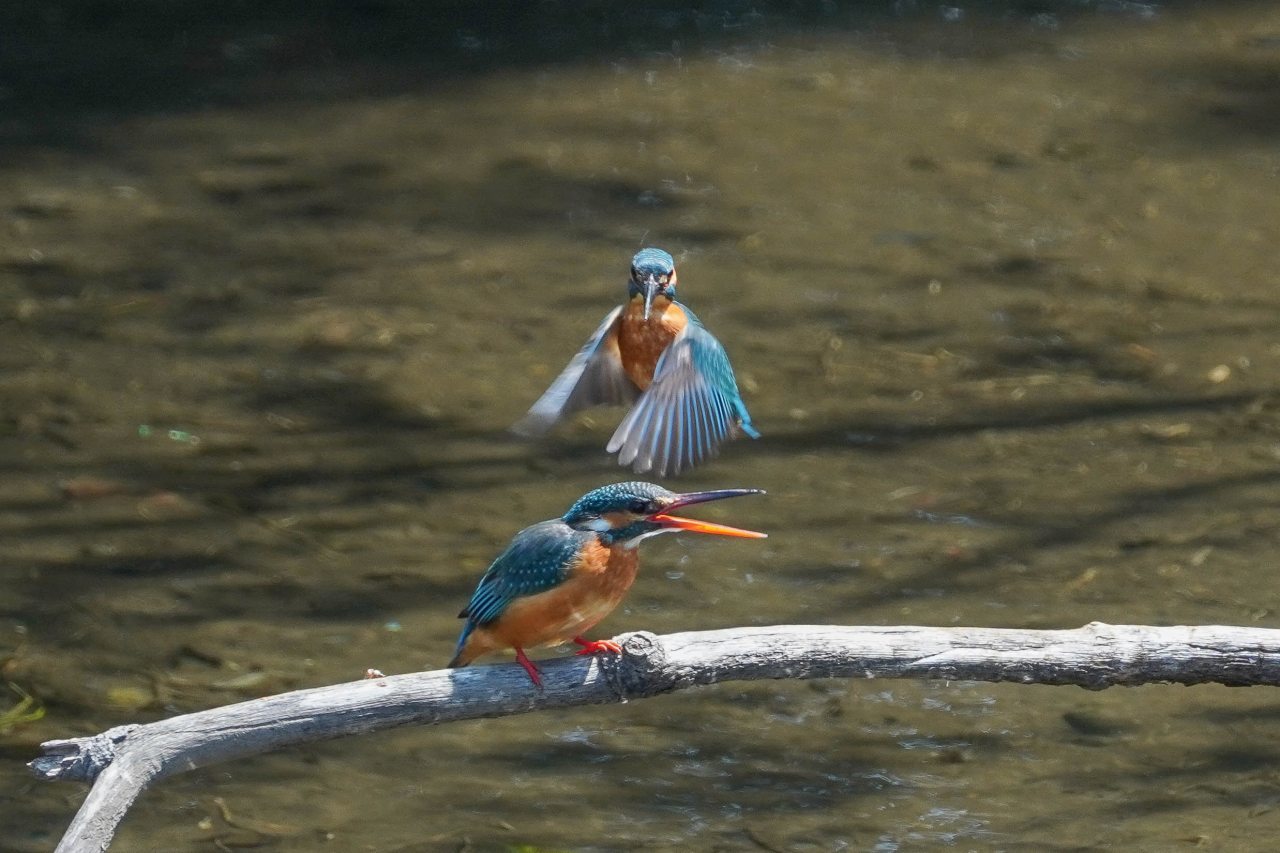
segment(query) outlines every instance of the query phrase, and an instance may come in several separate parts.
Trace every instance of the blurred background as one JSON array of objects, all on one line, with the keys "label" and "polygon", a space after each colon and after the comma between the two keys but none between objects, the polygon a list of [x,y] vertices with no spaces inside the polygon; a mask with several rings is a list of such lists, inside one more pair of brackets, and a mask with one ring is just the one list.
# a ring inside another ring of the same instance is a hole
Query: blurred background
[{"label": "blurred background", "polygon": [[[732,442],[719,459],[668,486],[767,488],[769,497],[708,508],[703,516],[771,532],[767,542],[665,537],[648,544],[640,581],[599,635],[785,623],[1075,628],[1087,622],[1280,626],[1273,578],[1280,482],[1280,10],[1273,3],[1008,0],[985,2],[294,2],[59,1],[6,3],[0,19],[0,851],[51,850],[83,797],[84,786],[33,782],[24,767],[40,743],[298,688],[441,666],[451,655],[460,609],[482,570],[521,526],[560,514],[588,488],[631,477],[602,451],[620,412],[592,410],[535,444],[506,433],[624,292],[632,252],[656,244],[677,256],[681,296],[728,348],[762,440]],[[168,779],[136,804],[112,850],[876,850],[1269,849],[1280,828],[1280,697],[1270,689],[1144,687],[1103,691],[992,684],[843,681],[727,684],[644,702],[396,732],[292,749]]]}]

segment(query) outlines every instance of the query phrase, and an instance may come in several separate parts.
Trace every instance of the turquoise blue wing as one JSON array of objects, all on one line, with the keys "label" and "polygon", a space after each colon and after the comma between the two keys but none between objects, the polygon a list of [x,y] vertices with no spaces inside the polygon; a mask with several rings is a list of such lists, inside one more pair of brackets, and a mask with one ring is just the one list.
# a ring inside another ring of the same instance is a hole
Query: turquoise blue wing
[{"label": "turquoise blue wing", "polygon": [[559,520],[537,523],[521,531],[503,553],[498,556],[483,575],[469,602],[459,615],[467,620],[459,639],[457,649],[461,650],[468,636],[477,625],[486,625],[498,619],[510,604],[517,599],[538,594],[556,587],[567,579],[572,568],[575,556],[582,544],[580,535]]},{"label": "turquoise blue wing", "polygon": [[543,435],[561,418],[576,411],[600,404],[628,404],[640,393],[624,372],[617,344],[617,329],[623,306],[619,306],[610,312],[586,343],[522,419],[511,428],[515,433],[528,437]]},{"label": "turquoise blue wing", "polygon": [[567,579],[581,542],[572,529],[559,520],[553,520],[533,525],[520,532],[504,552],[497,557],[482,577],[468,604],[460,615],[479,625],[485,625],[497,619],[512,601],[552,589]]},{"label": "turquoise blue wing", "polygon": [[607,447],[609,452],[617,452],[620,465],[631,465],[636,472],[652,471],[661,476],[672,475],[697,465],[716,454],[720,445],[738,430],[754,438],[759,437],[739,393],[731,364],[722,345],[690,314],[691,321],[664,352],[656,365],[653,381],[616,430]]}]

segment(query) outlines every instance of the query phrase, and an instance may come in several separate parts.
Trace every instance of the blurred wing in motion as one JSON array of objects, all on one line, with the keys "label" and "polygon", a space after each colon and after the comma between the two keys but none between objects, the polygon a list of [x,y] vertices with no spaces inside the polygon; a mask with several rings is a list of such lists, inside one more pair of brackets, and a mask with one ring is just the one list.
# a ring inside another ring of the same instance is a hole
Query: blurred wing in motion
[{"label": "blurred wing in motion", "polygon": [[656,365],[653,382],[620,424],[607,446],[609,452],[619,452],[619,464],[632,466],[636,472],[652,471],[662,476],[676,474],[715,455],[720,444],[738,428],[754,438],[760,435],[750,426],[750,419],[740,397],[730,362],[722,345],[695,320],[687,325],[665,351]]},{"label": "blurred wing in motion", "polygon": [[617,342],[617,326],[624,306],[619,306],[608,314],[595,332],[523,418],[512,427],[513,432],[526,437],[535,437],[546,433],[558,420],[574,412],[600,404],[628,404],[640,393],[623,370]]}]

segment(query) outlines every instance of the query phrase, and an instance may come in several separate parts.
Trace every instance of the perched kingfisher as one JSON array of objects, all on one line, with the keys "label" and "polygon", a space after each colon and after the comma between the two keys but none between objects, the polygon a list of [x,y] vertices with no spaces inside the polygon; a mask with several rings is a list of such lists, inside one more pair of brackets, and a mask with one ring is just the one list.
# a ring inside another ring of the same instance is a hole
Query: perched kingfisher
[{"label": "perched kingfisher", "polygon": [[646,482],[624,482],[598,488],[581,497],[561,518],[540,522],[520,531],[486,571],[460,617],[466,619],[450,668],[464,667],[483,654],[510,647],[534,684],[541,690],[540,671],[524,653],[527,648],[558,645],[571,640],[582,647],[578,654],[621,653],[621,646],[610,640],[588,641],[581,636],[613,611],[633,584],[638,568],[638,544],[648,537],[681,530],[748,538],[766,538],[766,534],[668,514],[673,510],[694,504],[764,492],[758,489],[729,489],[679,494]]},{"label": "perched kingfisher", "polygon": [[559,418],[596,404],[634,404],[615,431],[606,448],[609,453],[617,452],[619,464],[662,476],[676,474],[713,456],[722,442],[739,431],[758,439],[724,348],[687,307],[675,300],[677,279],[673,256],[659,248],[644,248],[632,258],[628,301],[610,312],[592,336],[513,430],[531,437],[545,433]]}]

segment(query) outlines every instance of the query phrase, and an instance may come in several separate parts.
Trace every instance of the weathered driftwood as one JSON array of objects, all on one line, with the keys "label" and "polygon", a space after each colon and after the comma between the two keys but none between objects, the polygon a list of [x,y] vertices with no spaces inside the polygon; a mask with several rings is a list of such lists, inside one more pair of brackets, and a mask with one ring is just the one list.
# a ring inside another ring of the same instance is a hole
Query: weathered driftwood
[{"label": "weathered driftwood", "polygon": [[128,808],[150,783],[172,774],[289,745],[412,724],[430,724],[572,706],[626,701],[720,681],[833,677],[860,678],[894,677],[1074,685],[1091,689],[1158,682],[1189,684],[1280,685],[1280,630],[1215,626],[1146,627],[1093,624],[1074,630],[895,627],[783,626],[682,633],[659,637],[648,633],[622,635],[623,656],[573,657],[543,662],[545,690],[535,690],[517,665],[481,666],[377,678],[277,695],[142,725],[121,726],[95,736],[44,743],[45,754],[29,763],[40,778],[93,781],[93,787],[57,849],[61,851],[105,851]]}]

